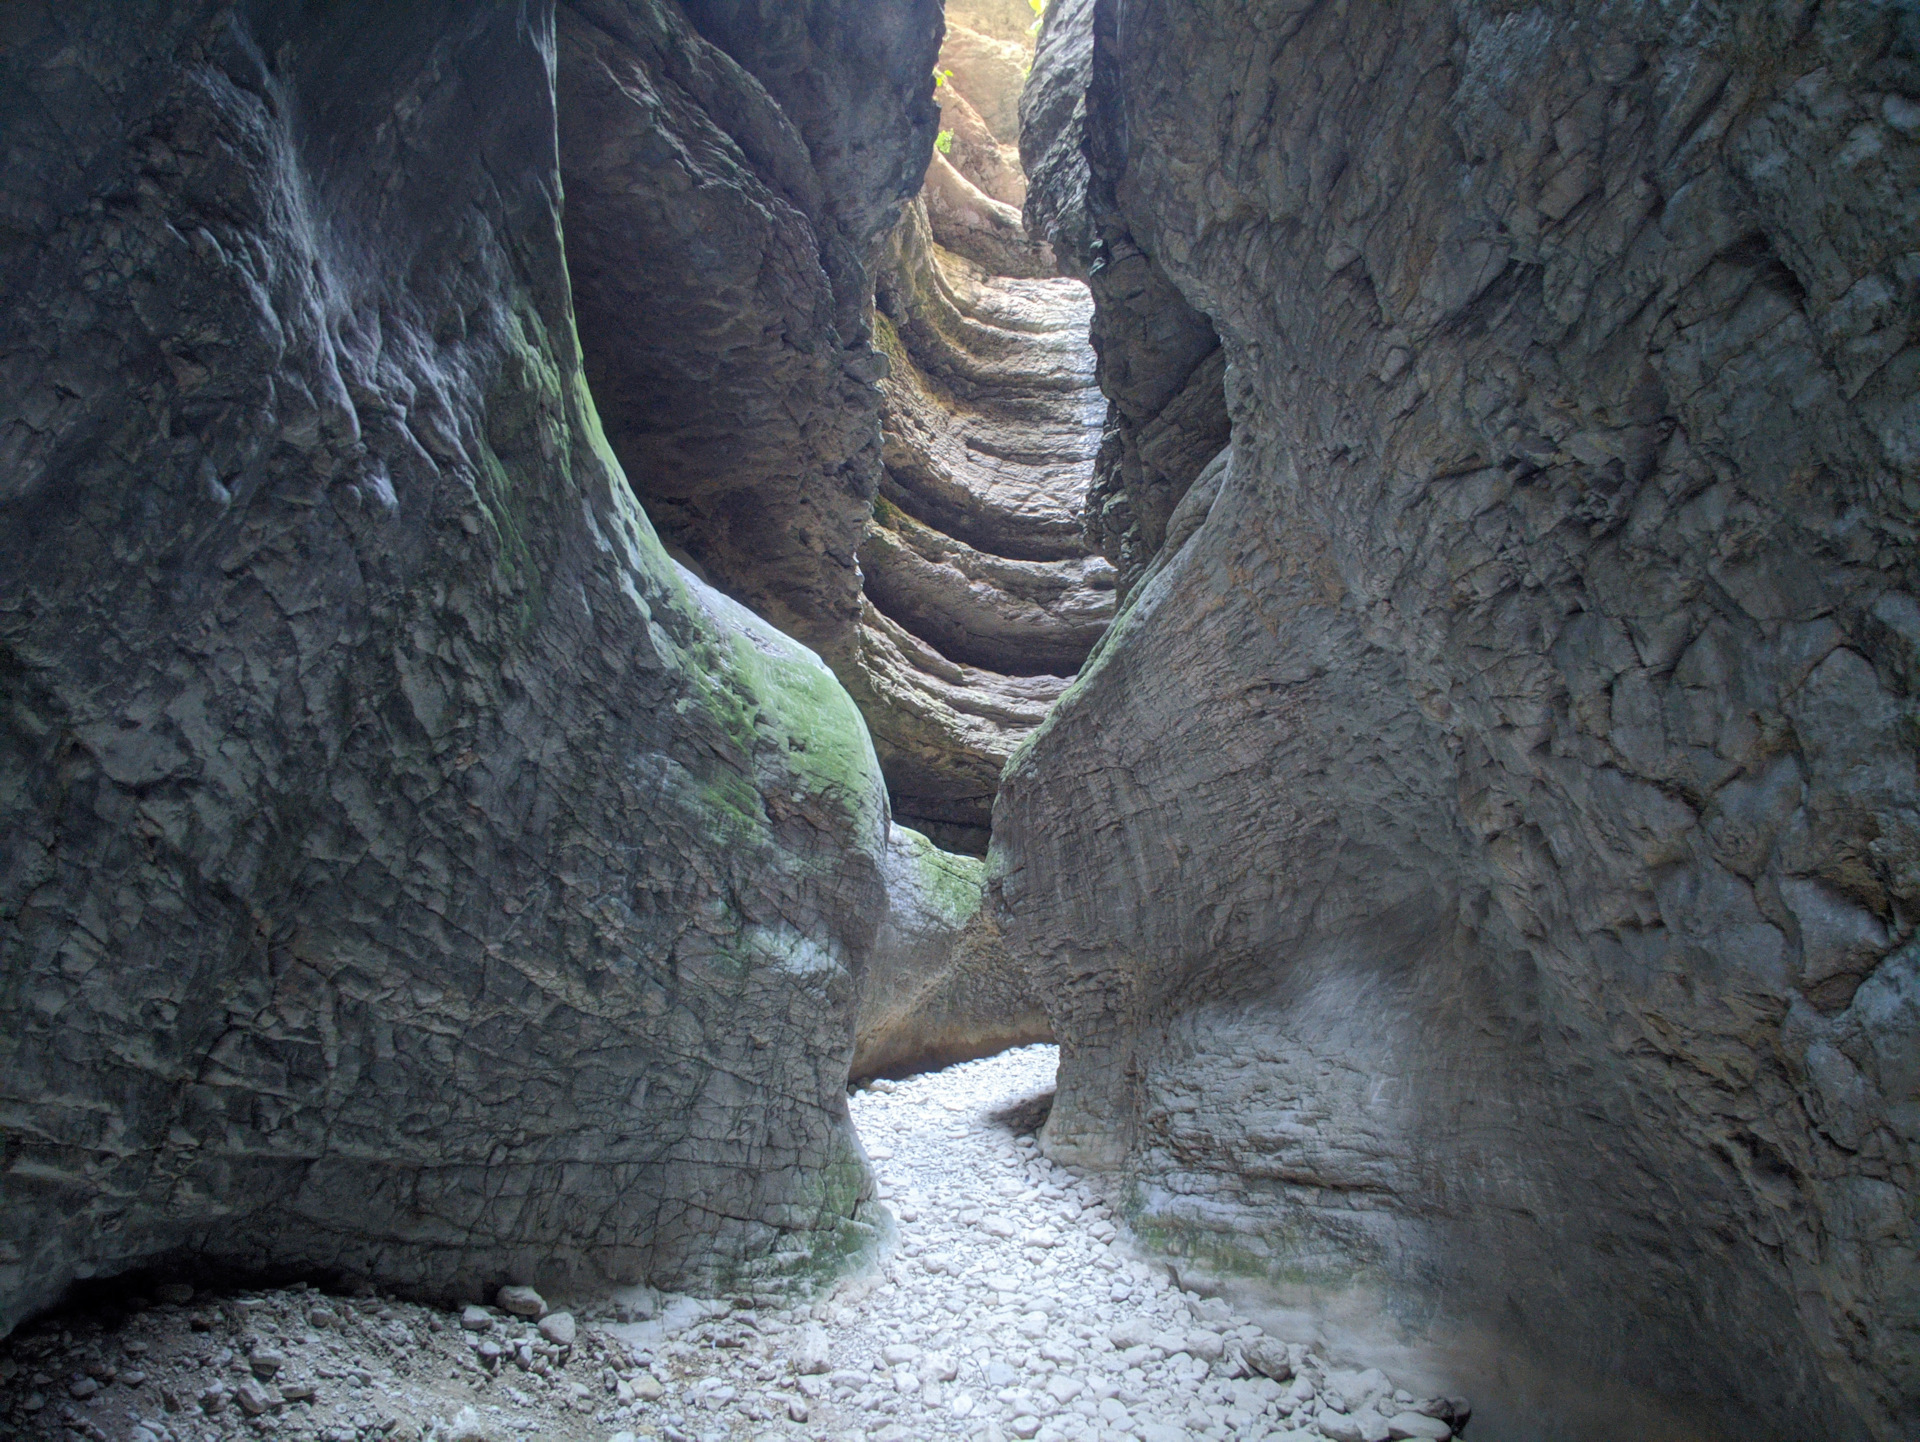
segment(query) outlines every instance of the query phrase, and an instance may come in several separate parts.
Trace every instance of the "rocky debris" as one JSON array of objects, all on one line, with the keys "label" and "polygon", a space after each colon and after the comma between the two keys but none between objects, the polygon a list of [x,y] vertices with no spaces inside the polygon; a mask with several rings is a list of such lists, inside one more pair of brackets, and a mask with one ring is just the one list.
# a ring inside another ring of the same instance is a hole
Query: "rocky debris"
[{"label": "rocky debris", "polygon": [[[878,1081],[851,1099],[868,1151],[879,1157],[898,1236],[881,1269],[804,1309],[761,1295],[650,1298],[650,1321],[619,1323],[611,1303],[578,1308],[575,1340],[561,1344],[529,1318],[498,1306],[444,1312],[360,1290],[341,1296],[302,1287],[202,1294],[199,1312],[132,1291],[103,1306],[51,1315],[0,1341],[0,1426],[22,1442],[184,1442],[267,1435],[321,1442],[502,1442],[529,1435],[560,1442],[735,1438],[735,1442],[1041,1438],[1048,1442],[1208,1442],[1452,1436],[1465,1401],[1399,1391],[1377,1370],[1336,1367],[1309,1345],[1279,1343],[1220,1300],[1179,1290],[1163,1268],[1140,1260],[1097,1187],[1042,1158],[1024,1129],[1052,1078],[1054,1049],[1031,1048],[902,1082]],[[1290,1386],[1248,1365],[1252,1356],[1291,1357]],[[270,1383],[255,1376],[251,1360],[271,1351],[284,1357]],[[467,1325],[472,1311],[489,1317],[486,1330]]]},{"label": "rocky debris", "polygon": [[[1029,1130],[1053,1077],[1055,1049],[1034,1047],[857,1092],[850,1103],[895,1220],[894,1246],[877,1268],[805,1308],[762,1294],[650,1297],[649,1320],[621,1322],[612,1302],[531,1316],[500,1306],[440,1311],[358,1289],[344,1297],[301,1287],[203,1294],[198,1312],[136,1292],[33,1322],[0,1344],[0,1428],[20,1442],[190,1442],[266,1435],[306,1442],[503,1442],[530,1435],[555,1442],[786,1442],[1038,1438],[1048,1442],[1328,1442],[1332,1439],[1450,1438],[1467,1417],[1464,1399],[1415,1397],[1373,1369],[1339,1368],[1308,1344],[1279,1342],[1223,1302],[1172,1286],[1166,1268],[1141,1260],[1101,1189],[1040,1157]],[[282,1359],[269,1380],[256,1375],[269,1352]],[[579,1320],[569,1339],[552,1335],[561,1317]]]},{"label": "rocky debris", "polygon": [[[1158,6],[1063,0],[1051,6],[1027,106],[1028,216],[1061,253],[1128,235],[1143,297],[1164,278],[1222,337],[1233,446],[1210,504],[1007,775],[993,823],[1008,944],[1034,966],[1066,1058],[1045,1144],[1055,1158],[1118,1170],[1170,1247],[1314,1290],[1345,1316],[1480,1318],[1492,1353],[1554,1378],[1579,1438],[1686,1431],[1705,1408],[1728,1436],[1904,1438],[1920,1413],[1912,1310],[1913,1058],[1920,1050],[1914,675],[1920,447],[1912,446],[1919,158],[1911,26],[1884,8],[1632,5]],[[1172,394],[1191,371],[1143,371]]]},{"label": "rocky debris", "polygon": [[[853,1098],[853,1114],[870,1154],[889,1153],[877,1171],[898,1227],[898,1244],[878,1274],[850,1283],[816,1306],[832,1356],[825,1389],[811,1415],[845,1437],[1112,1439],[1331,1439],[1354,1427],[1387,1438],[1392,1424],[1382,1407],[1435,1425],[1455,1404],[1394,1388],[1379,1371],[1337,1369],[1313,1347],[1278,1342],[1221,1300],[1184,1292],[1134,1250],[1099,1187],[1040,1156],[1031,1135],[1011,1129],[1003,1117],[1034,1119],[1033,1100],[1050,1086],[1055,1050],[1038,1046],[899,1082],[877,1081]],[[1291,1389],[1248,1364],[1248,1351],[1291,1358],[1303,1386]]]},{"label": "rocky debris", "polygon": [[510,1285],[501,1287],[496,1297],[496,1303],[503,1310],[515,1316],[537,1319],[545,1315],[548,1309],[544,1299],[535,1288],[518,1285]]},{"label": "rocky debris", "polygon": [[[1372,1369],[1340,1369],[1307,1345],[1279,1343],[1223,1302],[1171,1286],[1166,1268],[1140,1260],[1097,1187],[1040,1156],[1029,1132],[1057,1064],[1055,1048],[1039,1045],[904,1081],[875,1081],[850,1101],[895,1219],[895,1243],[878,1267],[804,1309],[765,1294],[649,1297],[648,1321],[618,1321],[612,1303],[547,1313],[540,1322],[499,1305],[438,1312],[361,1290],[343,1297],[303,1287],[204,1294],[204,1314],[128,1293],[101,1309],[53,1314],[0,1341],[0,1425],[21,1442],[190,1442],[264,1434],[311,1442],[507,1442],[524,1435],[564,1442],[723,1442],[926,1442],[932,1438],[1043,1438],[1044,1442],[1207,1442],[1451,1436],[1464,1402],[1412,1396]],[[1247,1364],[1250,1357],[1292,1358],[1291,1387]],[[255,1377],[254,1358],[282,1357],[271,1382]],[[579,1317],[571,1342],[551,1335],[558,1317]],[[335,1317],[327,1328],[310,1325],[319,1309]]]},{"label": "rocky debris", "polygon": [[[448,1313],[359,1289],[343,1297],[300,1287],[200,1294],[203,1311],[194,1314],[152,1292],[123,1291],[102,1304],[52,1313],[0,1342],[0,1431],[19,1442],[66,1442],[77,1435],[93,1442],[201,1442],[208,1438],[270,1435],[313,1442],[446,1442],[485,1435],[496,1442],[527,1432],[559,1442],[606,1442],[614,1398],[604,1379],[613,1368],[632,1365],[625,1347],[585,1328],[572,1343],[557,1342],[523,1317],[496,1307]],[[474,1310],[488,1315],[487,1339],[466,1324]],[[45,1397],[54,1379],[70,1377],[63,1402]],[[310,1318],[323,1310],[331,1321],[316,1327]]]}]

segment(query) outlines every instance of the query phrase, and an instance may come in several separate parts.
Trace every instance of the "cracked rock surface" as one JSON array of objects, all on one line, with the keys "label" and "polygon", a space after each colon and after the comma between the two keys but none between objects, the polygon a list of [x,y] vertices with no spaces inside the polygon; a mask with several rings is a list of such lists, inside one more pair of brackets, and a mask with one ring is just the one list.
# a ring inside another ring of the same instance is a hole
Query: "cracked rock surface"
[{"label": "cracked rock surface", "polygon": [[1394,1345],[1428,1346],[1479,1396],[1498,1435],[1618,1436],[1906,1438],[1920,1423],[1913,1148],[1920,1027],[1915,718],[1920,451],[1915,445],[1920,56],[1909,15],[1867,7],[1416,3],[1385,7],[1090,2],[1053,7],[1028,105],[1049,94],[1087,133],[1030,168],[1029,213],[1092,217],[1109,201],[1138,249],[1221,336],[1233,448],[1071,691],[1013,764],[994,813],[995,873],[1009,942],[1033,964],[1065,1058],[1047,1151],[1130,1177],[1164,1246],[1259,1276],[1293,1304],[1381,1319]]},{"label": "cracked rock surface", "polygon": [[[0,58],[6,217],[0,333],[0,676],[0,1329],[54,1301],[70,1282],[147,1263],[355,1274],[435,1297],[522,1283],[807,1286],[872,1236],[859,1214],[871,1184],[848,1127],[843,1090],[857,1018],[854,972],[874,961],[881,917],[922,942],[931,924],[886,887],[896,867],[883,782],[859,712],[817,656],[669,561],[602,434],[584,383],[561,231],[568,103],[639,107],[704,166],[712,221],[761,205],[759,237],[814,281],[792,289],[795,367],[838,387],[864,294],[844,252],[891,217],[919,110],[859,45],[807,73],[861,96],[781,92],[779,68],[832,24],[832,5],[813,5],[813,31],[760,27],[738,63],[695,34],[675,7],[635,4],[343,6],[140,4],[12,9]],[[923,6],[864,44],[916,53],[913,96],[930,92],[935,19]],[[698,96],[724,96],[737,131],[720,133]],[[862,126],[884,128],[886,157],[858,144]],[[694,9],[719,34],[722,5]]]}]

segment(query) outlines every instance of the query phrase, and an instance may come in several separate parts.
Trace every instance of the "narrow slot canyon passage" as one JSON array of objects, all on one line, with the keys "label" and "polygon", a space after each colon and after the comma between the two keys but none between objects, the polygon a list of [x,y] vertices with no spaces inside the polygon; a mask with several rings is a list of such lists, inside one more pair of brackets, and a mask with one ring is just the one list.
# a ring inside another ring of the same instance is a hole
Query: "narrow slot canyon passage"
[{"label": "narrow slot canyon passage", "polygon": [[0,29],[0,1440],[46,1442],[1913,1442],[1920,1413],[1920,7],[1842,0],[3,0]]}]

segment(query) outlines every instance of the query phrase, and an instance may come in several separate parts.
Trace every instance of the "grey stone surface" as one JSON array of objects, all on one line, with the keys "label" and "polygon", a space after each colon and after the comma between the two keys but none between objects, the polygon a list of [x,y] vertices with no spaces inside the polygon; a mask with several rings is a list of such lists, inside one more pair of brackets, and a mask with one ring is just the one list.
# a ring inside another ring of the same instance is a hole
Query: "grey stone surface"
[{"label": "grey stone surface", "polygon": [[1116,11],[1085,0],[1061,0],[1047,9],[1031,82],[1023,95],[1022,156],[1032,180],[1024,214],[1029,231],[1049,244],[1065,272],[1087,277],[1096,304],[1090,339],[1098,357],[1097,380],[1110,403],[1083,514],[1088,542],[1117,568],[1119,598],[1124,602],[1163,545],[1168,518],[1200,471],[1225,446],[1229,431],[1223,386],[1225,358],[1212,322],[1186,298],[1153,255],[1138,242],[1114,188],[1122,170],[1126,120],[1113,73],[1119,52],[1114,37]]},{"label": "grey stone surface", "polygon": [[[0,59],[4,226],[0,228],[0,507],[0,1328],[54,1299],[70,1281],[152,1261],[354,1272],[414,1290],[482,1296],[504,1281],[568,1288],[644,1279],[708,1288],[814,1277],[861,1240],[869,1179],[848,1125],[843,1089],[856,1015],[853,980],[888,909],[886,792],[860,715],[817,657],[669,562],[608,447],[585,388],[566,273],[555,91],[584,85],[586,9],[509,4],[135,4],[9,7]],[[850,345],[849,293],[822,237],[884,224],[903,129],[931,131],[930,75],[903,102],[863,45],[933,46],[927,7],[899,7],[902,30],[852,43],[793,83],[860,91],[836,130],[800,105],[786,110],[818,177],[817,285],[794,322]],[[765,103],[720,135],[690,97],[754,89],[660,6],[590,7],[669,27],[665,50],[594,50],[607,70],[657,87],[659,141],[702,156],[716,217],[801,154]],[[810,54],[767,26],[748,69]],[[875,119],[884,166],[858,143]]]},{"label": "grey stone surface", "polygon": [[866,962],[856,973],[859,1001],[851,1075],[856,1081],[876,1076],[904,1076],[1051,1039],[1050,1025],[1023,966],[1007,952],[993,914],[982,906],[984,862],[974,857],[950,854],[908,827],[894,826],[886,863],[888,908]]},{"label": "grey stone surface", "polygon": [[869,345],[870,248],[914,190],[931,151],[938,116],[930,101],[939,9],[929,0],[883,7],[884,23],[873,23],[872,7],[826,3],[768,6],[702,0],[683,11],[668,0],[568,0],[560,7],[559,112],[569,262],[589,379],[610,440],[654,522],[719,587],[815,647],[842,641],[857,620],[860,579],[855,556],[880,471],[878,376],[886,364]]},{"label": "grey stone surface", "polygon": [[1085,286],[1071,279],[1008,277],[944,250],[934,239],[925,206],[915,203],[894,232],[880,262],[878,341],[887,355],[884,476],[861,553],[867,616],[849,645],[827,653],[871,726],[896,815],[954,850],[985,853],[992,800],[1005,762],[1103,633],[1114,608],[1114,572],[1106,560],[1088,553],[1079,521],[1098,433],[1099,402],[1086,335],[1091,311]]},{"label": "grey stone surface", "polygon": [[1025,140],[1042,140],[1033,105],[1113,121],[1030,168],[1029,218],[1080,164],[1143,251],[1223,337],[1235,446],[1204,519],[1143,585],[1048,723],[1014,761],[995,812],[993,868],[1009,944],[1034,965],[1064,1053],[1047,1148],[1130,1178],[1141,1232],[1195,1260],[1267,1277],[1271,1297],[1327,1317],[1379,1317],[1387,1340],[1474,1384],[1479,1436],[1557,1436],[1909,1437],[1920,1423],[1913,1145],[1920,1030],[1914,674],[1920,451],[1915,445],[1920,64],[1911,13],[1891,7],[1099,4],[1055,7],[1094,94],[1039,62]]}]

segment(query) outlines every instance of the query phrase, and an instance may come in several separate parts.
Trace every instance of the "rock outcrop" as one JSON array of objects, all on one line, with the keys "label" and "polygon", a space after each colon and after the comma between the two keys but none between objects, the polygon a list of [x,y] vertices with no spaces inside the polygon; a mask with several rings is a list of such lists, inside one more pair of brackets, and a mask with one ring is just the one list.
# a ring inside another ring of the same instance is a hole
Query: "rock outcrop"
[{"label": "rock outcrop", "polygon": [[[1868,7],[1415,3],[1373,7],[1059,0],[1028,98],[1029,210],[1099,239],[1103,195],[1139,252],[1221,336],[1233,437],[1088,667],[1012,766],[995,812],[992,868],[1009,944],[1034,966],[1064,1054],[1048,1150],[1133,1176],[1139,1225],[1173,1249],[1332,1317],[1363,1314],[1481,1400],[1474,1427],[1504,1437],[1905,1438],[1920,1425],[1914,1150],[1920,1079],[1920,812],[1916,812],[1920,311],[1920,45],[1905,11]],[[1085,139],[1048,150],[1040,113],[1085,122]],[[1125,321],[1094,279],[1108,342]]]},{"label": "rock outcrop", "polygon": [[984,861],[949,853],[909,828],[895,826],[886,864],[887,908],[868,961],[856,974],[859,1002],[851,1077],[905,1076],[1050,1038],[1049,1024],[1024,969],[1007,950],[992,911],[983,907]]},{"label": "rock outcrop", "polygon": [[1125,117],[1101,97],[1117,94],[1112,77],[1111,12],[1097,10],[1092,0],[1057,0],[1041,37],[1033,84],[1022,95],[1021,149],[1026,170],[1039,181],[1030,193],[1024,222],[1068,273],[1086,277],[1096,304],[1090,340],[1098,356],[1098,380],[1109,406],[1083,514],[1088,543],[1115,566],[1123,604],[1164,543],[1168,520],[1197,475],[1227,444],[1229,428],[1224,391],[1224,354],[1210,319],[1189,303],[1158,262],[1136,242],[1113,188],[1124,162],[1114,153]]},{"label": "rock outcrop", "polygon": [[[846,581],[879,461],[858,251],[911,185],[911,139],[931,148],[931,7],[780,6],[729,59],[730,7],[653,3],[527,4],[14,6],[4,20],[0,500],[0,1019],[0,1328],[81,1278],[157,1261],[358,1273],[424,1292],[473,1294],[502,1280],[779,1288],[860,1243],[870,1182],[844,1108],[858,970],[888,957],[877,930],[925,939],[889,837],[886,794],[862,720],[818,657],[670,562],[602,435],[583,376],[561,223],[584,280],[581,328],[606,341],[625,265],[647,267],[648,301],[602,359],[625,438],[654,396],[617,380],[637,356],[685,363],[668,378],[772,424],[792,405],[797,466],[773,473],[759,435],[749,471],[795,485],[761,495],[768,512],[792,502],[792,548],[770,552],[800,622],[858,609]],[[709,480],[720,469],[706,413],[660,444]],[[763,375],[745,388],[721,376],[737,339]],[[747,333],[692,305],[696,272]]]}]

